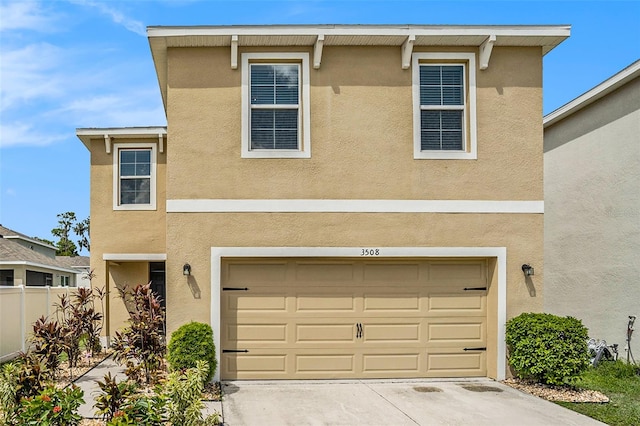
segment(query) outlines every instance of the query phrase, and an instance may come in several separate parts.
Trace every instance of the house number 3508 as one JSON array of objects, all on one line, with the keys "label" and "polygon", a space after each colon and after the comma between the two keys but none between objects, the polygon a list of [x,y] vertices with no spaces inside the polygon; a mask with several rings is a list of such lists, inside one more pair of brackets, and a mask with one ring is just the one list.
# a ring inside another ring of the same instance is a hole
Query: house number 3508
[{"label": "house number 3508", "polygon": [[368,249],[362,249],[361,254],[361,256],[379,256],[380,254],[380,249],[375,249],[372,248]]}]

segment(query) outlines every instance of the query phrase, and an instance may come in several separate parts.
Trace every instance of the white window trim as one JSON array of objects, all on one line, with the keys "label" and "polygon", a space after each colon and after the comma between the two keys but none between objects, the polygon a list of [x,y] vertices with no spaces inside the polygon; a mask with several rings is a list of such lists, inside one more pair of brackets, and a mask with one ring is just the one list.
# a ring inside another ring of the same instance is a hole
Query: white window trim
[{"label": "white window trim", "polygon": [[[266,52],[264,53],[244,53],[240,56],[242,61],[241,76],[242,84],[241,88],[242,104],[242,128],[241,135],[242,143],[241,158],[311,158],[310,123],[310,109],[309,53],[299,52]],[[250,113],[251,105],[249,99],[250,88],[249,83],[249,63],[254,60],[288,60],[301,62],[301,91],[302,99],[299,103],[301,110],[301,121],[299,141],[302,149],[296,150],[250,150]]]},{"label": "white window trim", "polygon": [[[113,210],[156,210],[156,178],[157,149],[155,143],[115,143],[113,146],[114,151],[113,160]],[[120,149],[151,149],[151,167],[150,190],[150,204],[120,204],[120,180],[119,171]]]},{"label": "white window trim", "polygon": [[[414,144],[414,159],[477,159],[476,100],[476,64],[475,53],[440,53],[430,52],[428,53],[413,53],[412,60],[412,76]],[[460,61],[465,67],[465,92],[469,95],[465,95],[466,110],[463,118],[464,129],[463,133],[464,137],[463,142],[466,147],[465,151],[421,151],[421,116],[420,93],[420,69],[421,61]]]}]

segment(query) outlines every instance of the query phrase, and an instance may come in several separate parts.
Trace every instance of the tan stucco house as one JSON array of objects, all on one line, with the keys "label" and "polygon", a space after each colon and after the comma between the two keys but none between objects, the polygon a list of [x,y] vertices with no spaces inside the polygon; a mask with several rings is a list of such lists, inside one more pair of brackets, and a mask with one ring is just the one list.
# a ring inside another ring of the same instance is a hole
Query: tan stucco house
[{"label": "tan stucco house", "polygon": [[[108,336],[125,323],[126,310],[116,290],[150,281],[166,298],[168,334],[189,320],[211,323],[219,358],[219,379],[362,378],[486,376],[499,379],[507,374],[504,335],[505,320],[524,311],[543,310],[543,174],[542,57],[570,35],[568,26],[419,26],[317,25],[309,26],[149,27],[148,36],[168,123],[167,127],[81,128],[76,133],[91,153],[91,256],[97,284],[110,290]],[[524,275],[522,265],[531,265],[534,275]]]},{"label": "tan stucco house", "polygon": [[589,329],[591,337],[620,345],[621,356],[624,356],[627,322],[630,315],[640,316],[640,287],[637,280],[640,275],[640,59],[577,98],[544,117],[545,231],[545,310],[559,315],[570,315],[580,318]]}]

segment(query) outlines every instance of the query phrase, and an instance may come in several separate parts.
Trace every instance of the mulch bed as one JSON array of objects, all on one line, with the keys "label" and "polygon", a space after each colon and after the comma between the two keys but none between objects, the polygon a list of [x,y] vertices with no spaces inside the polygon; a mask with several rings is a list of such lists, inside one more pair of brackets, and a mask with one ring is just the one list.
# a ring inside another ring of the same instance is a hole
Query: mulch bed
[{"label": "mulch bed", "polygon": [[550,401],[554,401],[578,403],[609,403],[609,398],[600,392],[591,390],[577,389],[566,387],[547,385],[515,378],[511,378],[503,381],[502,383],[519,390]]}]

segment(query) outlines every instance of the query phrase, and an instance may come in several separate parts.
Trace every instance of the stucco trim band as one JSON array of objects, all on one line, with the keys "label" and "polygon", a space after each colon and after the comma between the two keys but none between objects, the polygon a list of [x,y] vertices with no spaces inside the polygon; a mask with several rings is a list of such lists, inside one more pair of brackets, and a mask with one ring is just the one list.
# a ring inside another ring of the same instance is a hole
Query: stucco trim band
[{"label": "stucco trim band", "polygon": [[[211,317],[210,322],[214,332],[214,342],[217,348],[216,355],[218,366],[220,366],[221,335],[221,263],[223,258],[259,257],[355,257],[362,258],[362,247],[211,247]],[[506,247],[377,247],[380,251],[380,255],[371,257],[399,258],[408,257],[464,257],[497,258],[497,272],[498,294],[496,322],[497,336],[497,374],[496,381],[505,379],[506,357],[505,330],[506,316],[506,291],[507,283],[506,279],[507,251]],[[214,380],[220,381],[219,368],[215,372]]]},{"label": "stucco trim band", "polygon": [[170,213],[233,213],[254,212],[301,213],[305,212],[314,213],[485,213],[526,214],[544,214],[544,201],[499,201],[477,200],[376,200],[286,199],[183,199],[181,200],[167,200],[166,211]]}]

